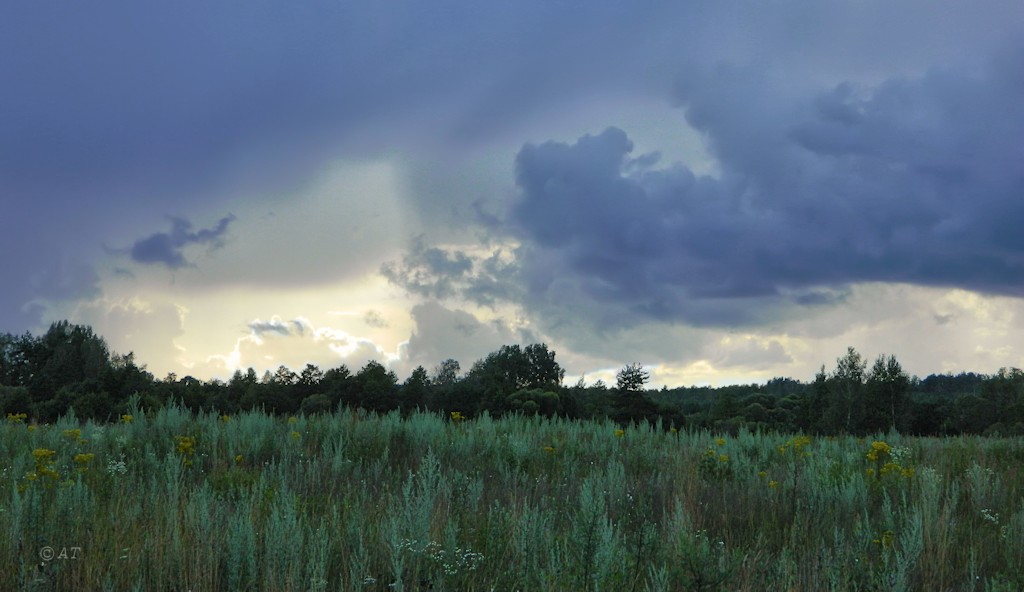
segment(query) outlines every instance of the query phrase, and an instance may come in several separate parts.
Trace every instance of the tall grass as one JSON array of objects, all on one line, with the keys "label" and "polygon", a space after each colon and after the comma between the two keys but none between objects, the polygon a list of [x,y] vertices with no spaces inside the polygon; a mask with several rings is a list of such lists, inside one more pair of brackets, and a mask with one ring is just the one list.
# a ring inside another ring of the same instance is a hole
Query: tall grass
[{"label": "tall grass", "polygon": [[515,417],[458,421],[432,414],[369,416],[353,412],[283,419],[256,412],[230,417],[195,415],[173,405],[149,415],[136,411],[116,425],[100,425],[66,416],[54,425],[30,427],[15,418],[0,427],[0,557],[12,559],[0,574],[0,590],[765,590],[1024,590],[1024,444],[1018,439],[913,439],[891,434],[868,439],[844,438],[813,440],[792,435],[741,433],[736,437],[665,431],[645,424],[620,432],[615,424]]}]

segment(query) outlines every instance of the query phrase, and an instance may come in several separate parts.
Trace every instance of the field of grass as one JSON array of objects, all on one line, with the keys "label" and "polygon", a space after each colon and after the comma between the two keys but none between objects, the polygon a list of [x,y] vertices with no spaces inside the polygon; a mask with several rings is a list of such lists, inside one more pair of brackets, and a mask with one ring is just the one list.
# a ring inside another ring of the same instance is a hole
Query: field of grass
[{"label": "field of grass", "polygon": [[0,572],[0,590],[271,590],[801,590],[1024,590],[1024,443],[1019,439],[914,439],[892,434],[867,438],[814,439],[791,435],[741,433],[736,436],[668,431],[645,425],[621,431],[615,424],[515,417],[463,419],[428,414],[369,416],[353,413],[283,418],[255,412],[229,417],[194,415],[173,406],[148,415],[136,411],[115,425],[84,424],[69,416],[53,425],[30,426],[10,415],[0,429],[0,557],[11,559]]}]

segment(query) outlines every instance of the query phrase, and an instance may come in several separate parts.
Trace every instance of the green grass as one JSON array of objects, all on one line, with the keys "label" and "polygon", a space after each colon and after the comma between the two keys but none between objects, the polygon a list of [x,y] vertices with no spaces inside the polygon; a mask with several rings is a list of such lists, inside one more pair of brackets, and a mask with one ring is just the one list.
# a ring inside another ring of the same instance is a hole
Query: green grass
[{"label": "green grass", "polygon": [[[617,435],[615,424],[516,417],[460,421],[429,414],[370,416],[353,413],[287,419],[253,412],[225,419],[171,407],[115,425],[82,424],[72,417],[32,429],[13,418],[0,428],[0,557],[12,558],[0,575],[1,590],[524,590],[1024,590],[1024,443],[1019,439],[966,438],[924,439],[887,435],[802,441],[791,435],[745,433],[725,438],[707,432],[675,433],[644,425]],[[892,446],[869,459],[873,440]],[[54,550],[50,561],[40,559],[46,547]]]}]

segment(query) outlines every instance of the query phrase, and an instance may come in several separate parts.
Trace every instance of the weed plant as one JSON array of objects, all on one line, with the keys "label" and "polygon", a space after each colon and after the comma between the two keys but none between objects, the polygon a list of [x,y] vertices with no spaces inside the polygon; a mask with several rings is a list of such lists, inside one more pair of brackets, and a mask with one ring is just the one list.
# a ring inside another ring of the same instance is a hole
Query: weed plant
[{"label": "weed plant", "polygon": [[645,424],[621,430],[616,424],[526,417],[474,418],[417,413],[405,417],[354,412],[280,418],[256,411],[235,416],[196,415],[173,405],[148,414],[136,408],[110,426],[78,421],[71,413],[53,425],[30,425],[14,414],[0,427],[0,553],[11,568],[0,571],[0,590],[361,590],[635,591],[650,590],[1024,590],[1024,444],[1018,439],[976,438],[920,439],[882,433],[871,438],[812,439],[803,435],[741,432],[736,436],[668,430]]}]

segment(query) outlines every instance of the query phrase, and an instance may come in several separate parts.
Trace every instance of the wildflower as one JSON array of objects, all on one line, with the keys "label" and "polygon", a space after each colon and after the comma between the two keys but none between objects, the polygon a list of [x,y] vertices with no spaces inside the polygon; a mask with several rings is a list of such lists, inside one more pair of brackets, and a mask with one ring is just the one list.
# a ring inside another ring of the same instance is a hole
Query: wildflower
[{"label": "wildflower", "polygon": [[134,419],[132,415],[128,414],[123,414],[120,418],[120,422],[125,424],[129,424],[132,423],[133,419]]},{"label": "wildflower", "polygon": [[231,419],[230,415],[224,414],[219,417],[219,421],[223,423],[228,423]]},{"label": "wildflower", "polygon": [[37,426],[33,424],[27,426],[27,430],[30,432],[34,432],[37,428]]},{"label": "wildflower", "polygon": [[297,423],[298,422],[298,418],[294,416],[290,416],[287,421],[288,425],[293,425]]},{"label": "wildflower", "polygon": [[49,459],[56,455],[56,451],[48,449],[43,448],[39,448],[33,450],[32,454],[35,459],[37,464],[42,463],[46,463],[53,462]]},{"label": "wildflower", "polygon": [[770,480],[768,484],[768,487],[772,489],[776,489],[779,487],[780,483],[776,480]]},{"label": "wildflower", "polygon": [[670,428],[670,433],[678,433],[678,429],[674,427]]},{"label": "wildflower", "polygon": [[127,471],[127,466],[123,459],[118,461],[112,460],[108,461],[106,472],[111,475],[118,474],[124,475]]},{"label": "wildflower", "polygon": [[[786,454],[787,451],[791,449],[795,453],[800,452],[811,443],[811,437],[801,435],[790,439],[784,444],[778,447],[779,454]],[[803,451],[800,456],[806,457],[810,455],[810,453]]]},{"label": "wildflower", "polygon": [[880,471],[880,475],[883,475],[891,473],[900,473],[903,469],[901,466],[893,462],[888,462],[883,465]]},{"label": "wildflower", "polygon": [[892,530],[887,530],[880,534],[879,538],[872,540],[873,544],[876,544],[883,548],[893,548],[895,540],[895,534]]},{"label": "wildflower", "polygon": [[619,438],[623,438],[625,433],[626,432],[622,429],[616,429],[614,433],[615,437]]},{"label": "wildflower", "polygon": [[554,447],[550,446],[545,446],[541,449],[545,452],[549,454],[554,454],[556,450]]},{"label": "wildflower", "polygon": [[67,438],[72,441],[79,441],[81,438],[81,429],[68,429],[63,431],[63,435]]},{"label": "wildflower", "polygon": [[[55,481],[60,479],[59,473],[53,469],[54,458],[56,451],[43,448],[39,448],[32,451],[36,466],[34,471],[26,475],[26,479],[30,481],[35,481],[41,476],[45,476]],[[50,482],[47,487],[53,486]]]},{"label": "wildflower", "polygon": [[763,471],[759,471],[758,476],[763,479],[767,477],[767,472],[762,470]]},{"label": "wildflower", "polygon": [[241,454],[237,454],[234,458],[235,463],[241,465],[244,461],[244,456]]},{"label": "wildflower", "polygon": [[873,468],[869,468],[865,470],[865,472],[866,476],[870,478],[875,476],[875,471]]},{"label": "wildflower", "polygon": [[720,447],[724,446],[726,443],[726,439],[720,437],[716,439],[715,440],[715,444]]},{"label": "wildflower", "polygon": [[177,452],[183,455],[193,455],[196,442],[196,438],[189,436],[175,436]]},{"label": "wildflower", "polygon": [[718,460],[721,462],[728,462],[729,458],[730,457],[726,454],[722,454],[718,456]]},{"label": "wildflower", "polygon": [[83,467],[88,465],[93,460],[95,455],[92,453],[81,453],[75,455],[73,459],[74,463]]},{"label": "wildflower", "polygon": [[195,453],[196,438],[189,436],[175,436],[176,444],[176,450],[182,457],[182,461],[185,466],[192,466],[191,456]]},{"label": "wildflower", "polygon": [[901,475],[905,478],[909,479],[913,477],[916,471],[912,468],[903,468],[901,472]]},{"label": "wildflower", "polygon": [[8,412],[6,416],[8,422],[13,424],[18,423],[23,423],[27,417],[27,413],[17,413],[17,414]]},{"label": "wildflower", "polygon": [[885,441],[874,441],[871,446],[871,450],[866,455],[867,459],[873,462],[878,460],[891,452],[891,448]]},{"label": "wildflower", "polygon": [[451,421],[458,423],[465,419],[464,415],[459,411],[451,411],[450,414]]}]

